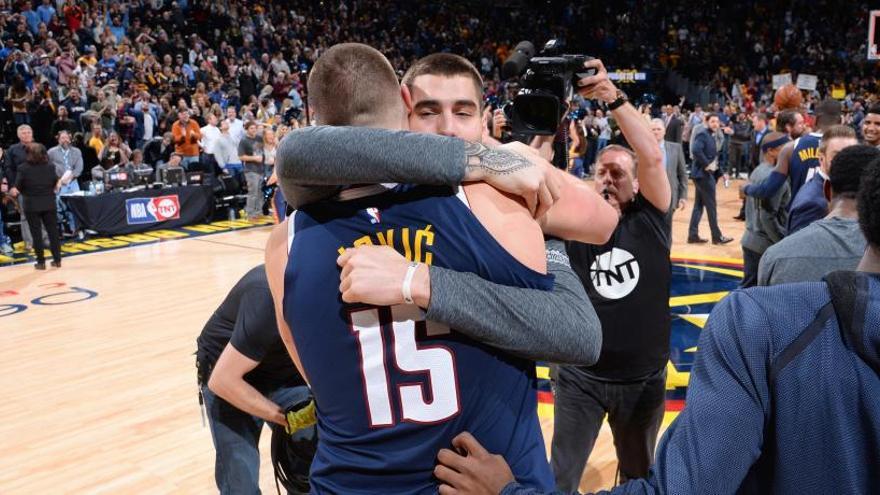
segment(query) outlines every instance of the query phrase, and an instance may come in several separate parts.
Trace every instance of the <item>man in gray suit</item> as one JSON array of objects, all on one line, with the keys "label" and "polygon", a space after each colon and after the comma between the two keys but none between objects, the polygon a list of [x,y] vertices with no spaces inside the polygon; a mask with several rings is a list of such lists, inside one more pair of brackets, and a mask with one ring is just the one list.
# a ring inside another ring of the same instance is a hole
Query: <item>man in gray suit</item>
[{"label": "man in gray suit", "polygon": [[665,140],[666,129],[662,119],[656,118],[651,120],[651,130],[659,145],[664,161],[672,193],[672,208],[670,208],[670,216],[674,210],[682,210],[687,206],[688,179],[682,144],[671,142]]}]

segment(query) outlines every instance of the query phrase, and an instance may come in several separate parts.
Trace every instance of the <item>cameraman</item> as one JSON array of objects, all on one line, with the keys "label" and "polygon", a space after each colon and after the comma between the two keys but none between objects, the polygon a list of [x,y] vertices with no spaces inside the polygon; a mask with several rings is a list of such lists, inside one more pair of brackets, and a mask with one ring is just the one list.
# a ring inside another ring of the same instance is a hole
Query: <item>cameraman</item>
[{"label": "cameraman", "polygon": [[215,480],[221,494],[259,493],[259,440],[264,420],[287,427],[287,422],[280,404],[298,402],[292,398],[305,397],[308,393],[304,380],[295,368],[281,340],[276,321],[274,308],[264,266],[260,265],[249,270],[233,288],[208,321],[197,340],[197,363],[199,384],[210,426],[216,452],[215,469]]}]

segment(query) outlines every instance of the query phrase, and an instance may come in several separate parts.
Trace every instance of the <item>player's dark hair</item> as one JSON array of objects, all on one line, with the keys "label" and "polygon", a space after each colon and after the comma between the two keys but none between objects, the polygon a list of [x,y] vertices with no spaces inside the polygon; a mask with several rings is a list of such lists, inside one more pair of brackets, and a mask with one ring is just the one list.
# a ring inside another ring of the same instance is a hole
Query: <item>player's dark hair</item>
[{"label": "player's dark hair", "polygon": [[840,151],[832,161],[829,173],[829,177],[833,194],[837,196],[846,196],[854,200],[859,190],[861,179],[866,169],[880,157],[880,150],[872,146],[864,145],[853,145]]},{"label": "player's dark hair", "polygon": [[866,114],[876,114],[880,115],[880,104],[875,104],[868,107]]},{"label": "player's dark hair", "polygon": [[776,131],[781,132],[786,132],[787,134],[786,126],[794,126],[796,122],[796,116],[798,112],[791,110],[785,110],[777,113]]},{"label": "player's dark hair", "polygon": [[857,200],[859,222],[863,233],[868,243],[875,248],[880,248],[880,160],[875,159],[866,166],[864,171],[862,177]]}]

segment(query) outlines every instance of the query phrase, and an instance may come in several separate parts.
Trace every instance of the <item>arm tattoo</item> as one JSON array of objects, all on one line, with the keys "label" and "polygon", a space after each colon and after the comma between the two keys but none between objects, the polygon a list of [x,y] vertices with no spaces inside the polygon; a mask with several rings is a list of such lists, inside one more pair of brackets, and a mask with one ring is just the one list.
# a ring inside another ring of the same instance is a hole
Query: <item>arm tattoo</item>
[{"label": "arm tattoo", "polygon": [[465,142],[465,151],[468,169],[481,169],[485,174],[500,175],[507,175],[528,167],[534,166],[534,164],[520,155],[511,151],[496,149],[489,149],[479,143],[475,143]]}]

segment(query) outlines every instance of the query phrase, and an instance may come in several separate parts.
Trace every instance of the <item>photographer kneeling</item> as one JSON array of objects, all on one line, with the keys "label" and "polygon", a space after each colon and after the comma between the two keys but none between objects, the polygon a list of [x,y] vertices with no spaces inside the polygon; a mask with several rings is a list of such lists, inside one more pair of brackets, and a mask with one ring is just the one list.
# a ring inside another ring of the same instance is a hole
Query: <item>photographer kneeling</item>
[{"label": "photographer kneeling", "polygon": [[197,340],[197,362],[200,390],[207,413],[216,452],[215,481],[221,494],[259,493],[259,440],[264,420],[288,427],[283,405],[301,402],[310,395],[305,382],[294,366],[283,344],[278,331],[273,303],[266,276],[264,265],[259,265],[248,272],[233,288],[206,324]]}]

